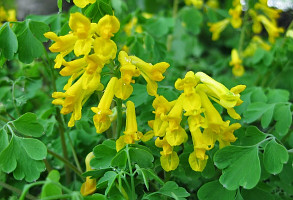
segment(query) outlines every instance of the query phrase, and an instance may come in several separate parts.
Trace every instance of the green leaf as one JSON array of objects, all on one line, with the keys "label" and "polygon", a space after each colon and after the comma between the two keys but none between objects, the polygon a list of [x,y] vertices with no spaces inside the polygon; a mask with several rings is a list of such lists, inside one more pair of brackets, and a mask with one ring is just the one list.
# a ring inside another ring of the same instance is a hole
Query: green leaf
[{"label": "green leaf", "polygon": [[140,167],[145,168],[149,168],[153,166],[154,157],[153,156],[150,152],[143,149],[130,147],[129,149],[129,153],[131,162],[133,162],[137,163]]},{"label": "green leaf", "polygon": [[18,47],[19,60],[22,62],[26,63],[30,63],[34,60],[32,59],[39,57],[43,55],[44,49],[42,42],[46,41],[47,39],[42,35],[49,30],[49,27],[45,23],[32,21],[33,20],[27,20],[25,21],[16,23],[16,29],[15,31],[17,35],[18,43],[19,49]]},{"label": "green leaf", "polygon": [[95,194],[89,196],[85,196],[84,199],[85,200],[107,200],[105,196],[104,195],[95,193]]},{"label": "green leaf", "polygon": [[253,188],[252,190],[242,190],[241,193],[243,197],[244,200],[261,200],[259,199],[268,200],[275,200],[274,196],[267,192],[257,188]]},{"label": "green leaf", "polygon": [[102,176],[98,182],[97,187],[99,188],[101,184],[102,186],[104,182],[105,184],[107,181],[108,185],[107,183],[107,188],[105,192],[105,195],[107,195],[112,187],[115,181],[118,176],[119,175],[115,172],[113,171],[109,171],[105,173],[103,177]]},{"label": "green leaf", "polygon": [[266,111],[263,115],[261,119],[261,124],[263,128],[267,128],[271,122],[272,121],[274,112],[275,104],[269,104],[269,105]]},{"label": "green leaf", "polygon": [[8,146],[9,142],[7,133],[5,129],[3,128],[1,128],[0,131],[0,152]]},{"label": "green leaf", "polygon": [[37,117],[34,113],[32,113],[28,112],[21,116],[17,119],[12,122],[16,130],[23,134],[27,136],[40,137],[43,133],[43,126],[38,122]]},{"label": "green leaf", "polygon": [[45,183],[42,188],[41,197],[42,198],[58,195],[60,195],[62,194],[62,190],[57,184],[53,183],[52,182],[52,181],[58,183],[60,178],[60,175],[58,171],[57,170],[53,170],[48,174],[47,179],[48,182]]},{"label": "green leaf", "polygon": [[203,185],[198,191],[197,195],[199,199],[200,200],[218,200],[220,196],[222,198],[220,199],[229,200],[234,200],[235,198],[236,190],[235,190],[232,191],[228,190],[221,185],[218,180],[214,180],[216,181],[209,182]]},{"label": "green leaf", "polygon": [[268,98],[268,103],[275,103],[284,102],[288,102],[289,100],[290,93],[286,90],[278,89],[270,89],[267,96]]},{"label": "green leaf", "polygon": [[140,168],[136,163],[135,167],[139,175],[141,175],[143,179],[145,185],[148,191],[149,190],[148,175],[148,171],[146,169]]},{"label": "green leaf", "polygon": [[161,37],[165,35],[169,32],[169,28],[171,25],[170,19],[162,17],[157,17],[159,18],[152,18],[148,20],[144,26],[144,27],[147,31],[149,33],[153,36],[156,37]]},{"label": "green leaf", "polygon": [[264,149],[264,165],[266,170],[270,173],[275,175],[281,172],[283,168],[283,164],[288,162],[289,156],[289,155],[285,147],[279,144],[274,140],[271,140],[271,141],[267,143]]},{"label": "green leaf", "polygon": [[260,131],[257,127],[253,126],[248,126],[246,130],[244,135],[240,137],[240,144],[244,146],[249,146],[257,144],[262,141],[266,138],[266,134]]},{"label": "green leaf", "polygon": [[113,158],[116,154],[116,150],[112,148],[112,147],[105,144],[104,145],[105,141],[104,143],[96,146],[93,150],[93,152],[95,156],[90,162],[91,167],[94,169],[103,169],[107,168],[111,166],[111,162]]},{"label": "green leaf", "polygon": [[252,60],[253,64],[256,64],[261,61],[264,56],[266,51],[260,48],[258,48],[255,53],[254,52],[253,59]]},{"label": "green leaf", "polygon": [[127,161],[127,155],[125,150],[123,149],[124,150],[120,150],[115,156],[112,160],[111,162],[111,166],[116,167],[116,166],[120,168],[121,169],[125,169]]},{"label": "green leaf", "polygon": [[187,7],[184,9],[182,9],[180,14],[181,14],[183,25],[188,31],[194,34],[199,34],[200,32],[200,26],[202,22],[203,18],[201,13],[196,8],[192,7]]},{"label": "green leaf", "polygon": [[248,123],[250,123],[255,121],[261,117],[265,112],[271,108],[272,107],[268,104],[261,102],[255,102],[250,104],[247,109],[244,113],[245,121]]},{"label": "green leaf", "polygon": [[62,12],[62,0],[58,0],[57,3],[59,11],[60,12]]},{"label": "green leaf", "polygon": [[282,104],[276,107],[274,115],[274,119],[277,121],[275,127],[276,132],[281,136],[284,136],[289,130],[292,123],[292,115],[290,107],[292,105],[288,104]]},{"label": "green leaf", "polygon": [[220,182],[223,186],[229,190],[236,190],[239,186],[243,186],[243,188],[250,189],[256,186],[260,178],[261,171],[259,158],[258,155],[258,146],[249,146],[245,147],[239,146],[227,146],[220,150],[215,154],[214,159],[215,164],[218,168],[223,170],[220,178]]},{"label": "green leaf", "polygon": [[0,51],[2,48],[2,52],[6,59],[7,58],[9,60],[13,58],[14,54],[17,52],[18,46],[17,38],[14,32],[11,30],[10,25],[9,23],[6,23],[1,27],[0,32]]},{"label": "green leaf", "polygon": [[171,181],[167,181],[163,186],[158,192],[159,193],[169,197],[171,197],[175,199],[182,199],[182,197],[187,197],[191,195],[182,187],[179,187],[176,182]]},{"label": "green leaf", "polygon": [[30,138],[21,138],[14,135],[13,136],[9,144],[0,154],[0,169],[7,173],[13,172],[14,178],[21,181],[24,177],[27,182],[31,182],[36,180],[39,178],[40,174],[45,168],[45,166],[42,160],[46,158],[47,152],[46,146],[40,141],[36,139]]}]

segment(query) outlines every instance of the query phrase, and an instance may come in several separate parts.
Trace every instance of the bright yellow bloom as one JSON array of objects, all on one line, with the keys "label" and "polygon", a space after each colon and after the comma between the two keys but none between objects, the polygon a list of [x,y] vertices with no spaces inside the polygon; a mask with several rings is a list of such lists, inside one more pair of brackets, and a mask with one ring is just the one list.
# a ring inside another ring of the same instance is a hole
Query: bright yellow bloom
[{"label": "bright yellow bloom", "polygon": [[109,128],[111,124],[110,117],[108,117],[112,114],[112,110],[111,112],[110,108],[114,95],[114,91],[115,85],[118,79],[116,77],[112,77],[109,82],[101,99],[97,107],[92,107],[91,110],[96,113],[93,118],[94,124],[96,128],[96,132],[99,133],[101,133],[105,131]]},{"label": "bright yellow bloom", "polygon": [[[222,84],[216,81],[207,75],[202,72],[198,72],[194,75],[197,76],[204,85],[207,86],[208,90],[206,91],[205,91],[209,96],[211,98],[225,108],[232,108],[237,105],[237,106],[241,104],[242,100],[240,98],[240,94],[238,94],[244,90],[246,86],[244,85],[239,85],[229,90]],[[234,93],[233,91],[237,91],[239,93]]]},{"label": "bright yellow bloom", "polygon": [[226,28],[230,21],[229,19],[224,19],[224,20],[214,23],[208,23],[208,27],[209,25],[210,27],[209,31],[212,32],[212,40],[218,40],[222,31]]},{"label": "bright yellow bloom", "polygon": [[96,0],[73,0],[73,3],[78,7],[83,8],[89,4],[92,4],[96,2]]},{"label": "bright yellow bloom", "polygon": [[15,9],[10,9],[6,11],[4,8],[4,7],[1,6],[0,9],[0,27],[2,24],[2,22],[12,22],[17,21],[16,17],[16,13]]},{"label": "bright yellow bloom", "polygon": [[200,8],[198,9],[202,8],[203,4],[203,0],[184,0],[185,4],[187,5],[191,5],[191,4],[197,8]]},{"label": "bright yellow bloom", "polygon": [[254,7],[256,9],[260,10],[268,17],[272,20],[278,19],[280,17],[280,13],[283,11],[272,8],[268,7],[267,2],[262,2],[260,3],[256,3]]},{"label": "bright yellow bloom", "polygon": [[180,125],[181,119],[182,121],[183,103],[183,99],[182,95],[180,95],[175,104],[171,110],[166,117],[166,119],[164,119],[168,121],[168,126],[166,129],[166,139],[171,146],[176,146],[181,144],[185,141],[186,141],[188,137],[184,129]]},{"label": "bright yellow bloom", "polygon": [[115,96],[119,98],[124,100],[128,98],[132,93],[133,92],[133,88],[130,84],[136,82],[131,78],[134,77],[138,77],[140,74],[140,72],[136,66],[131,63],[131,60],[125,51],[120,51],[118,57],[118,59],[121,65],[120,70],[121,74],[121,78],[118,81],[115,91]]},{"label": "bright yellow bloom", "polygon": [[179,158],[176,152],[173,151],[172,154],[166,155],[162,155],[160,158],[161,165],[164,170],[168,172],[169,171],[175,170],[178,167],[179,163]]},{"label": "bright yellow bloom", "polygon": [[120,27],[120,23],[118,19],[114,16],[109,15],[105,15],[104,17],[100,19],[97,25],[97,32],[99,36],[105,39],[110,39],[113,35],[114,37],[114,33],[118,32],[118,31]]},{"label": "bright yellow bloom", "polygon": [[164,76],[162,75],[170,65],[169,64],[165,62],[161,62],[154,65],[150,64],[152,63],[147,63],[140,59],[135,56],[129,56],[131,63],[138,67],[138,70],[139,68],[141,74],[147,82],[147,88],[148,94],[152,96],[156,96],[157,94],[157,86],[158,88],[156,81],[162,81],[164,78]]},{"label": "bright yellow bloom", "polygon": [[127,101],[126,106],[127,106],[126,115],[126,127],[124,133],[124,135],[120,136],[120,137],[116,142],[116,148],[117,152],[123,148],[127,144],[134,144],[136,140],[137,141],[141,139],[143,135],[142,133],[138,131],[136,117],[135,110],[135,106],[133,102],[131,101]]},{"label": "bright yellow bloom", "polygon": [[231,24],[233,27],[234,28],[239,28],[242,24],[242,20],[241,16],[242,10],[242,4],[241,6],[240,2],[233,8],[229,9],[229,13],[232,18],[230,20]]},{"label": "bright yellow bloom", "polygon": [[278,37],[279,37],[280,33],[283,33],[284,31],[284,29],[278,27],[264,16],[262,15],[260,15],[257,17],[259,21],[263,24],[265,28],[268,33],[269,37],[269,41],[272,43],[276,42],[275,41],[275,38]]},{"label": "bright yellow bloom", "polygon": [[137,25],[137,17],[133,17],[124,27],[124,28],[125,33],[129,36],[131,35],[133,28],[134,30],[134,31],[138,33],[142,33],[143,31],[141,25]]},{"label": "bright yellow bloom", "polygon": [[212,8],[219,8],[219,4],[218,0],[208,0],[206,3],[206,5]]},{"label": "bright yellow bloom", "polygon": [[189,160],[190,166],[194,171],[202,172],[203,171],[205,167],[207,162],[208,156],[207,156],[203,159],[199,159],[196,155],[196,151],[192,152],[189,156]]},{"label": "bright yellow bloom", "polygon": [[271,46],[262,40],[262,38],[256,35],[252,37],[252,39],[248,46],[245,49],[243,53],[243,56],[246,57],[253,56],[255,52],[259,47],[267,51],[269,51],[271,48]]},{"label": "bright yellow bloom", "polygon": [[231,61],[229,63],[230,66],[234,66],[233,67],[232,71],[234,75],[238,77],[243,75],[244,73],[244,68],[242,64],[242,60],[239,57],[238,51],[236,49],[232,49],[231,54]]},{"label": "bright yellow bloom", "polygon": [[195,87],[199,82],[199,78],[196,77],[194,73],[195,72],[190,71],[188,72],[187,72],[184,79],[182,79],[178,78],[175,83],[175,88],[178,90],[184,90],[183,97],[182,95],[183,99],[184,105],[183,103],[183,108],[186,112],[185,115],[191,115],[197,113],[201,106],[200,96],[196,93],[195,88]]},{"label": "bright yellow bloom", "polygon": [[[86,177],[86,181],[82,184],[80,191],[83,196],[86,196],[95,192],[96,188],[96,179],[91,179],[90,177]],[[91,171],[92,169],[90,165],[90,162],[93,157],[94,159],[94,155],[93,152],[90,152],[86,157],[85,161],[86,167],[86,171]]]}]

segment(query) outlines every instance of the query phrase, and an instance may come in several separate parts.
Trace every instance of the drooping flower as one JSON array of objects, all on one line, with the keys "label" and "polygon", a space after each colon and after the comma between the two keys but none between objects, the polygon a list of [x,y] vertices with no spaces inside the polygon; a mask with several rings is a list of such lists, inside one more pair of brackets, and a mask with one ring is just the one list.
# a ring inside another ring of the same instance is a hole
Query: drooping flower
[{"label": "drooping flower", "polygon": [[212,40],[218,40],[222,31],[226,28],[230,21],[229,19],[224,19],[224,20],[214,23],[208,23],[209,28],[210,27],[209,31],[212,32]]},{"label": "drooping flower", "polygon": [[141,139],[143,135],[142,133],[138,131],[136,117],[135,110],[135,106],[133,102],[131,101],[127,101],[126,106],[127,106],[126,115],[126,127],[124,133],[124,135],[120,136],[118,140],[116,142],[116,148],[117,152],[121,150],[122,148],[128,144],[134,144],[136,140],[137,141]]},{"label": "drooping flower", "polygon": [[109,82],[101,99],[97,107],[92,107],[91,110],[96,113],[93,118],[94,124],[96,128],[96,132],[98,133],[102,133],[108,129],[111,125],[110,117],[108,117],[112,114],[112,110],[111,112],[110,108],[114,95],[114,91],[115,85],[118,79],[116,77],[112,77]]},{"label": "drooping flower", "polygon": [[109,39],[114,36],[114,33],[118,32],[118,31],[120,28],[120,23],[118,19],[114,16],[109,15],[105,15],[104,17],[100,19],[97,25],[97,31],[96,31],[99,36],[105,39]]},{"label": "drooping flower", "polygon": [[242,64],[242,60],[239,57],[238,51],[236,49],[232,49],[231,54],[231,61],[229,63],[230,66],[233,66],[232,72],[235,76],[239,77],[243,75],[244,73],[244,68]]},{"label": "drooping flower", "polygon": [[[96,188],[96,179],[91,179],[90,177],[86,177],[86,181],[82,184],[80,191],[80,192],[83,196],[87,196],[95,192]],[[93,152],[90,152],[86,157],[85,162],[86,168],[86,172],[89,171],[93,170],[92,169],[90,165],[90,162],[93,157],[94,159],[94,155]]]},{"label": "drooping flower", "polygon": [[284,32],[284,29],[279,27],[273,23],[264,16],[263,15],[259,15],[258,17],[257,15],[258,20],[263,24],[265,28],[268,33],[269,37],[269,41],[272,43],[276,42],[275,41],[275,38],[279,37],[281,35],[279,34]]},{"label": "drooping flower", "polygon": [[231,24],[233,27],[234,28],[239,28],[242,24],[242,20],[241,16],[242,10],[242,6],[239,0],[238,0],[236,4],[236,6],[234,6],[234,8],[229,9],[229,14],[232,18],[230,20]]},{"label": "drooping flower", "polygon": [[188,5],[192,5],[199,9],[202,8],[203,4],[203,0],[184,0],[185,4]]}]

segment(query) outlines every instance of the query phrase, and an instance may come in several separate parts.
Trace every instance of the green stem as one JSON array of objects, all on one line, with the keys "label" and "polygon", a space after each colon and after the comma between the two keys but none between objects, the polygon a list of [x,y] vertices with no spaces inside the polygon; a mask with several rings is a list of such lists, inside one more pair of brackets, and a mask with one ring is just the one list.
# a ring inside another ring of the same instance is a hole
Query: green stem
[{"label": "green stem", "polygon": [[1,115],[0,116],[0,120],[1,120],[7,123],[8,122],[10,121],[8,120],[4,117]]},{"label": "green stem", "polygon": [[71,139],[70,136],[68,137],[70,146],[72,151],[75,162],[76,165],[78,170],[81,171],[82,171],[78,158],[75,150]]},{"label": "green stem", "polygon": [[[0,181],[0,186],[20,195],[22,194],[22,191],[19,189],[4,182]],[[30,194],[25,194],[24,196],[28,199],[33,200],[37,200],[38,198]]]},{"label": "green stem", "polygon": [[117,131],[115,135],[114,136],[115,140],[116,139],[120,137],[120,135],[122,128],[122,100],[118,98],[116,100],[117,116],[117,124],[116,131]]},{"label": "green stem", "polygon": [[240,56],[241,57],[242,57],[243,49],[245,38],[245,34],[247,25],[248,17],[248,12],[246,11],[243,18],[243,25],[241,30],[239,44],[238,49]]},{"label": "green stem", "polygon": [[135,191],[134,178],[134,174],[133,174],[131,162],[129,152],[129,148],[127,144],[126,146],[126,150],[128,163],[129,167],[131,182],[131,200],[134,200],[135,198]]},{"label": "green stem", "polygon": [[173,18],[175,19],[177,15],[178,10],[178,6],[179,2],[178,0],[174,0],[173,3]]},{"label": "green stem", "polygon": [[54,152],[48,149],[47,152],[61,161],[66,165],[64,166],[66,166],[77,174],[82,180],[83,181],[85,181],[84,177],[82,176],[82,172],[80,171],[66,159]]}]

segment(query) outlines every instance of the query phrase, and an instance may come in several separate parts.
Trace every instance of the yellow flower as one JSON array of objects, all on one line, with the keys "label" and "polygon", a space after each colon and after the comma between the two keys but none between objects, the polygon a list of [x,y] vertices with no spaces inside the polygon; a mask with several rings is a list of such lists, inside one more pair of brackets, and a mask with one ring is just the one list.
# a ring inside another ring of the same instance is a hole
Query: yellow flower
[{"label": "yellow flower", "polygon": [[119,98],[124,100],[128,98],[132,93],[133,92],[133,88],[130,84],[136,82],[132,79],[133,75],[134,77],[138,77],[140,74],[140,72],[136,66],[132,64],[130,59],[126,52],[122,51],[120,51],[118,57],[118,59],[121,65],[120,70],[121,74],[121,78],[118,81],[115,91],[115,96]]},{"label": "yellow flower", "polygon": [[[239,105],[243,102],[240,98],[240,94],[239,93],[243,91],[246,87],[245,85],[239,85],[229,90],[222,84],[216,81],[204,73],[202,72],[198,72],[195,74],[206,87],[202,86],[200,86],[200,88],[206,90],[205,92],[209,95],[209,97],[221,105],[225,108],[232,108],[237,105]],[[234,91],[238,91],[235,94]]]},{"label": "yellow flower", "polygon": [[184,129],[180,125],[181,119],[182,121],[183,103],[183,99],[182,95],[180,95],[177,100],[175,104],[171,110],[166,117],[165,117],[168,122],[168,126],[166,129],[166,139],[171,146],[176,146],[181,144],[185,141],[186,141],[188,137]]},{"label": "yellow flower", "polygon": [[202,8],[203,4],[203,0],[184,0],[186,5],[191,5],[191,4],[197,8],[199,9]]},{"label": "yellow flower", "polygon": [[256,9],[260,10],[268,17],[272,20],[278,19],[280,17],[280,13],[283,11],[272,8],[268,7],[267,2],[259,2],[261,3],[256,3],[254,7]]},{"label": "yellow flower", "polygon": [[89,54],[93,41],[92,35],[94,32],[95,24],[91,24],[90,20],[85,16],[80,13],[77,12],[70,15],[69,22],[69,27],[73,30],[73,34],[77,36],[77,40],[74,47],[74,52],[76,56],[85,55]]},{"label": "yellow flower", "polygon": [[136,140],[137,141],[141,139],[143,135],[142,133],[138,131],[136,117],[135,110],[135,106],[133,102],[131,101],[127,101],[126,106],[127,106],[126,115],[126,127],[124,133],[124,135],[120,136],[120,137],[116,142],[116,148],[117,152],[123,148],[127,144],[134,144]]},{"label": "yellow flower", "polygon": [[91,110],[96,113],[93,118],[94,124],[96,128],[96,132],[99,133],[101,133],[105,131],[110,127],[111,123],[109,115],[113,114],[110,108],[114,95],[114,91],[115,85],[118,79],[116,77],[112,77],[109,82],[101,99],[97,107],[92,107]]},{"label": "yellow flower", "polygon": [[199,159],[196,155],[196,151],[195,151],[191,153],[189,157],[189,161],[191,168],[195,171],[201,172],[203,171],[205,167],[207,162],[208,156],[205,157],[205,159]]},{"label": "yellow flower", "polygon": [[209,31],[212,32],[212,40],[218,40],[222,31],[226,28],[230,21],[229,19],[224,19],[224,20],[214,23],[208,23],[208,27],[209,25],[210,27]]},{"label": "yellow flower", "polygon": [[165,62],[161,62],[154,65],[150,64],[152,63],[147,63],[140,59],[135,56],[129,56],[130,59],[132,64],[133,64],[139,68],[141,74],[147,82],[147,88],[148,94],[152,96],[156,96],[157,94],[157,86],[158,88],[156,81],[162,81],[164,78],[164,76],[162,75],[170,65],[169,64]]},{"label": "yellow flower", "polygon": [[93,45],[94,47],[95,54],[105,63],[106,63],[110,62],[108,61],[115,58],[116,56],[117,51],[117,47],[115,42],[109,39],[105,39],[101,37],[97,37],[94,41]]},{"label": "yellow flower", "polygon": [[234,75],[238,77],[243,75],[244,73],[244,68],[242,64],[242,60],[239,57],[238,51],[236,49],[232,49],[231,54],[231,61],[229,63],[230,66],[234,66],[233,67],[232,71]]},{"label": "yellow flower", "polygon": [[[86,177],[86,181],[82,184],[80,191],[83,196],[86,196],[95,192],[96,188],[96,179],[91,179],[90,177]],[[85,161],[86,167],[86,171],[91,171],[92,169],[90,165],[90,160],[95,157],[94,156],[93,152],[90,152],[86,157]]]},{"label": "yellow flower", "polygon": [[179,158],[176,152],[173,151],[172,154],[166,155],[162,155],[160,158],[161,165],[164,170],[168,172],[169,171],[175,170],[178,167],[179,163]]},{"label": "yellow flower", "polygon": [[262,40],[262,38],[258,36],[253,36],[252,40],[251,41],[244,51],[243,54],[244,58],[245,57],[253,56],[258,47],[259,47],[267,51],[269,51],[271,48],[271,46]]},{"label": "yellow flower", "polygon": [[[70,80],[68,85],[64,88],[67,92],[53,92],[52,97],[56,99],[51,102],[56,105],[61,105],[63,106],[60,112],[64,115],[72,112],[72,114],[69,123],[68,121],[68,126],[70,127],[74,126],[76,120],[78,120],[81,118],[81,114],[82,106],[94,91],[101,89],[102,87],[100,83],[100,74],[96,73],[91,75],[92,76],[87,86],[83,86],[84,79],[86,79],[87,74],[83,74],[73,85],[71,85]],[[71,78],[75,78],[74,76]]]},{"label": "yellow flower", "polygon": [[209,0],[205,3],[210,7],[213,8],[219,8],[219,4],[218,0]]},{"label": "yellow flower", "polygon": [[134,31],[138,33],[142,33],[143,31],[141,25],[137,25],[137,17],[133,17],[124,27],[124,28],[125,33],[129,36],[131,35],[133,28],[134,30]]},{"label": "yellow flower", "polygon": [[280,36],[281,35],[279,34],[284,32],[284,29],[278,27],[264,16],[262,15],[260,15],[257,17],[259,21],[263,24],[265,28],[268,33],[269,37],[269,41],[272,43],[276,42],[275,41],[275,38]]},{"label": "yellow flower", "polygon": [[184,79],[182,79],[178,78],[175,83],[175,88],[178,90],[184,90],[183,97],[182,95],[183,99],[184,105],[183,103],[183,108],[186,112],[185,115],[191,115],[195,113],[197,113],[201,106],[200,96],[196,93],[195,88],[195,87],[199,82],[199,78],[195,77],[195,76],[194,72],[190,71],[188,72],[187,72]]},{"label": "yellow flower", "polygon": [[229,9],[229,14],[232,18],[230,20],[231,24],[233,27],[234,28],[239,28],[242,24],[242,20],[241,16],[242,10],[242,4],[241,6],[240,2],[233,8]]},{"label": "yellow flower", "polygon": [[97,32],[99,36],[105,39],[108,39],[115,35],[113,34],[117,32],[119,32],[118,31],[120,27],[120,23],[118,19],[114,16],[108,15],[106,15],[100,19],[97,26]]},{"label": "yellow flower", "polygon": [[92,4],[96,2],[96,0],[73,0],[73,3],[78,7],[83,8],[89,4]]}]

